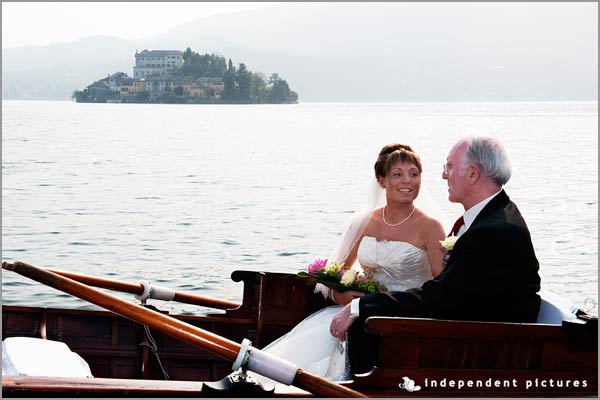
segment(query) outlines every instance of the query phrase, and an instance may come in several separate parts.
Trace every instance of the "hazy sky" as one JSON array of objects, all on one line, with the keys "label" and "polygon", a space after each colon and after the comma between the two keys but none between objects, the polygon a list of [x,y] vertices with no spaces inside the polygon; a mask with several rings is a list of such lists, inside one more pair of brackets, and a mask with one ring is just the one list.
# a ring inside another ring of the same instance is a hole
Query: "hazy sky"
[{"label": "hazy sky", "polygon": [[68,42],[95,35],[110,35],[125,39],[137,39],[165,32],[169,29],[188,21],[201,17],[220,13],[246,10],[276,5],[276,2],[105,2],[2,2],[2,49],[31,45],[46,45],[51,43]]}]

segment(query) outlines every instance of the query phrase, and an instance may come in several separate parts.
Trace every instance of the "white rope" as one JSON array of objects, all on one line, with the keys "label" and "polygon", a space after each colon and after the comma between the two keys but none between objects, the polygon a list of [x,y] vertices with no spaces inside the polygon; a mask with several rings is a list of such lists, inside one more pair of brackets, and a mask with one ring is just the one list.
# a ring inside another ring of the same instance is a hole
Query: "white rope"
[{"label": "white rope", "polygon": [[232,367],[234,371],[247,365],[247,369],[286,385],[291,385],[295,378],[298,366],[294,364],[268,353],[250,346],[250,340],[244,339],[241,345],[240,351]]},{"label": "white rope", "polygon": [[151,285],[150,296],[150,298],[155,299],[167,301],[172,301],[175,296],[175,291],[170,288],[161,286],[153,285]]}]

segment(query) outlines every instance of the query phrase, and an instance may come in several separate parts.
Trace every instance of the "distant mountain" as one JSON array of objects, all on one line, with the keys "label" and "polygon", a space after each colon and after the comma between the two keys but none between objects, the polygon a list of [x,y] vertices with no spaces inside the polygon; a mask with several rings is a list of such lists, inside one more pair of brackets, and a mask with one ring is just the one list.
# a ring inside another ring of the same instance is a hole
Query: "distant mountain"
[{"label": "distant mountain", "polygon": [[505,100],[598,100],[598,52],[597,3],[318,3],[285,3],[262,9],[211,16],[183,24],[163,34],[136,41],[128,41],[107,37],[96,37],[66,44],[3,50],[3,98],[68,98],[73,91],[116,71],[132,74],[135,49],[184,49],[189,46],[198,53],[216,53],[232,59],[235,64],[243,62],[254,72],[277,73],[299,93],[300,101],[482,101]]},{"label": "distant mountain", "polygon": [[125,40],[104,36],[97,36],[70,43],[36,47],[32,46],[3,50],[2,71],[3,99],[69,99],[74,90],[80,89],[96,80],[106,77],[110,73],[120,70],[131,75],[132,71],[132,61],[135,50],[133,44]]}]

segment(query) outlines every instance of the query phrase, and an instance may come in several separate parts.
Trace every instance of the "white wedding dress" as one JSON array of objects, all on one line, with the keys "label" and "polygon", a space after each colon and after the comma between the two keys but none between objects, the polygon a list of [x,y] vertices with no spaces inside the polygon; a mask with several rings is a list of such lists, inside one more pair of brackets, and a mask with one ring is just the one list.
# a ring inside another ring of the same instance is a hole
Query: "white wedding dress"
[{"label": "white wedding dress", "polygon": [[[323,309],[313,314],[302,321],[288,333],[266,346],[263,350],[293,363],[303,370],[334,380],[344,379],[346,375],[347,363],[346,359],[345,342],[341,342],[330,335],[330,325],[333,315],[339,311],[342,306],[332,306]],[[374,278],[385,284],[389,291],[402,291],[410,288],[419,287],[426,281],[432,278],[430,265],[426,251],[407,242],[393,241],[378,241],[373,237],[366,236],[361,239],[357,254],[358,261],[362,268],[374,270]],[[250,374],[260,382],[273,382],[255,374]]]}]

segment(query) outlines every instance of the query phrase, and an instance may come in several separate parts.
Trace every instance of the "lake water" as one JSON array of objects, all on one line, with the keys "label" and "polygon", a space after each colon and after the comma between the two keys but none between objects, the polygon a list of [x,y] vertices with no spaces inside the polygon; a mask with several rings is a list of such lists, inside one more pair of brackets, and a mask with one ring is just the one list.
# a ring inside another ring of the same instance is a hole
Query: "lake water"
[{"label": "lake water", "polygon": [[[422,157],[424,168],[423,182],[451,221],[463,212],[460,206],[448,202],[446,182],[441,179],[442,165],[451,146],[466,134],[487,134],[502,138],[513,164],[513,177],[505,189],[527,220],[541,267],[542,285],[584,308],[585,298],[598,298],[598,103],[419,103],[259,105],[188,105],[90,104],[54,102],[2,101],[2,260],[19,260],[37,265],[133,282],[143,279],[178,290],[240,302],[243,286],[229,279],[235,269],[287,272],[303,270],[312,260],[329,256],[353,210],[363,204],[375,157],[382,146],[395,141],[410,144]],[[2,274],[2,300],[4,304],[96,308],[80,300],[4,270]],[[189,313],[207,311],[194,306],[153,301],[163,309]]]}]

